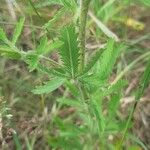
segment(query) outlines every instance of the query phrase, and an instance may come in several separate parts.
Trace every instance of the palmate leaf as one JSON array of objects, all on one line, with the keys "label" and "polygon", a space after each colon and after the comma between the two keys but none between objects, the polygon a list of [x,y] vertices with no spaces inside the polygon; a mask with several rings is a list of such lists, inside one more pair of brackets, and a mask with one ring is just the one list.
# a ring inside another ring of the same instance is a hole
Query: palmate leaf
[{"label": "palmate leaf", "polygon": [[100,78],[103,79],[107,79],[112,71],[114,65],[119,54],[122,47],[122,45],[119,45],[119,46],[115,44],[113,39],[110,39],[107,44],[107,48],[106,49],[102,54],[100,59],[100,63],[99,70],[98,70]]},{"label": "palmate leaf", "polygon": [[60,48],[60,49],[59,53],[60,51],[61,58],[65,67],[67,72],[73,77],[75,77],[75,76],[78,72],[78,65],[79,55],[79,51],[77,39],[77,35],[75,31],[75,27],[73,25],[69,25],[69,26],[64,27],[61,32],[60,40],[64,43]]},{"label": "palmate leaf", "polygon": [[36,89],[35,89],[31,91],[35,94],[44,94],[49,93],[55,90],[61,86],[65,81],[65,79],[63,78],[55,78],[47,82],[43,85],[41,86],[37,86]]}]

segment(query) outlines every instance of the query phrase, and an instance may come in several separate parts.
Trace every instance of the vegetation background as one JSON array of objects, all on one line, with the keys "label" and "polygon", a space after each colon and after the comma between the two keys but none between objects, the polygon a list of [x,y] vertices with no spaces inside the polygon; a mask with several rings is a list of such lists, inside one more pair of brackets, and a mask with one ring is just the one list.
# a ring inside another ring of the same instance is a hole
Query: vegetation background
[{"label": "vegetation background", "polygon": [[[86,66],[83,74],[90,73],[84,79],[81,74],[77,74],[78,70],[78,53],[77,48],[78,44],[77,35],[75,32],[80,25],[80,1],[72,0],[0,0],[0,75],[0,149],[17,150],[27,149],[28,150],[45,150],[49,149],[78,150],[110,150],[118,149],[133,150],[150,150],[150,89],[148,82],[150,75],[149,71],[150,45],[150,10],[150,0],[92,0],[89,6],[86,28],[86,45],[85,62],[91,64]],[[79,101],[80,88],[84,98],[84,89],[75,79],[80,75],[82,76],[77,80],[84,84],[90,98],[88,99],[94,99],[92,103]],[[71,68],[68,60],[67,43],[64,47],[63,45],[68,39],[70,35],[70,45],[72,49],[73,60]],[[66,70],[54,69],[59,64],[64,65]],[[135,105],[136,103],[136,107],[130,119],[133,121],[127,121]],[[58,77],[67,76],[67,81]],[[135,103],[134,96],[141,101]],[[54,79],[48,75],[51,74],[58,78]],[[99,73],[101,77],[99,81],[96,75]],[[90,114],[88,108],[92,108],[92,115]],[[102,53],[103,59],[98,60]],[[45,68],[38,64],[39,61]],[[96,74],[91,79],[90,75]],[[56,72],[51,72],[52,68]],[[98,100],[103,98],[103,102]],[[95,90],[100,87],[99,91]],[[119,55],[119,48],[121,51]],[[47,82],[49,80],[54,82]],[[45,83],[45,86],[41,86]]]}]

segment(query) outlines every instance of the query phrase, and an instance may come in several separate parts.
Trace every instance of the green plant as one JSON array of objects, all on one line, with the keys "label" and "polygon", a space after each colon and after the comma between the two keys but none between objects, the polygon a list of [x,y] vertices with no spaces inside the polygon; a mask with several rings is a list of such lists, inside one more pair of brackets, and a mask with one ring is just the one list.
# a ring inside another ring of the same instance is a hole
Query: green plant
[{"label": "green plant", "polygon": [[[116,149],[114,148],[122,149],[124,140],[131,122],[131,119],[138,101],[136,101],[131,111],[128,121],[118,119],[118,111],[120,100],[123,95],[122,92],[123,88],[127,85],[127,81],[119,79],[111,84],[109,79],[116,61],[124,47],[124,45],[118,42],[117,43],[112,39],[108,39],[104,49],[97,49],[95,53],[86,62],[85,59],[86,50],[85,52],[86,24],[87,16],[90,0],[81,0],[80,6],[73,0],[69,4],[67,0],[55,1],[52,1],[62,6],[62,7],[52,20],[48,21],[43,27],[44,31],[46,32],[41,38],[35,49],[26,52],[19,49],[16,43],[22,31],[25,19],[21,18],[17,24],[13,34],[12,39],[8,39],[4,30],[0,27],[0,55],[13,59],[19,59],[27,63],[30,71],[37,70],[42,73],[48,75],[49,80],[43,83],[45,84],[38,86],[31,91],[35,94],[46,94],[52,92],[62,86],[67,90],[68,90],[70,95],[65,95],[57,99],[59,107],[67,106],[75,108],[74,114],[70,115],[70,118],[63,119],[57,115],[54,115],[50,124],[50,132],[48,139],[49,144],[52,148],[71,149],[81,149],[89,150],[98,148],[103,149]],[[62,15],[67,12],[71,12],[73,17],[71,21],[66,25],[59,29],[60,33],[59,36],[54,39],[53,42],[49,42],[48,37],[45,35],[50,32],[48,28],[53,28],[56,21],[60,19]],[[150,66],[148,65],[141,82],[139,91],[136,99],[139,100],[150,79]],[[48,57],[57,48],[61,61],[59,62],[53,60]],[[108,143],[110,134],[114,136],[114,141]],[[29,1],[38,16],[40,16],[34,5]],[[100,11],[100,15],[104,10],[107,5],[108,8],[109,3]],[[123,137],[119,133],[124,129]],[[51,132],[56,128],[56,133]],[[118,140],[119,137],[122,137],[122,141]],[[80,10],[78,15],[78,6]],[[29,146],[30,147],[29,141],[27,141]],[[107,15],[106,20],[109,18]],[[112,3],[114,1],[108,1]]]}]

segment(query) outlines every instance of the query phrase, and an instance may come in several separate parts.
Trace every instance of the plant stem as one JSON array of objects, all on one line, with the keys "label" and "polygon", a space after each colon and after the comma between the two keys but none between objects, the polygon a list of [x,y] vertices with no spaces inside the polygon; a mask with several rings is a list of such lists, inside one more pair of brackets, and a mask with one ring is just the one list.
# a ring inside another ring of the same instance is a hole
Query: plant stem
[{"label": "plant stem", "polygon": [[[33,25],[24,24],[23,26],[26,27],[30,28],[34,28],[34,31],[36,29],[43,30],[43,28],[39,26]],[[12,22],[0,21],[0,24],[5,25],[10,25],[14,26],[18,23],[16,22]]]},{"label": "plant stem", "polygon": [[125,128],[123,135],[121,139],[121,142],[120,142],[118,147],[117,150],[121,150],[121,148],[123,145],[124,140],[126,135],[129,128],[130,123],[136,108],[137,104],[138,104],[138,100],[136,100],[133,105],[128,118]]},{"label": "plant stem", "polygon": [[80,0],[80,11],[79,26],[79,38],[80,54],[81,56],[80,61],[80,67],[79,65],[80,72],[82,72],[84,67],[85,57],[85,36],[86,30],[85,32],[86,28],[86,23],[88,11],[89,5],[91,0]]}]

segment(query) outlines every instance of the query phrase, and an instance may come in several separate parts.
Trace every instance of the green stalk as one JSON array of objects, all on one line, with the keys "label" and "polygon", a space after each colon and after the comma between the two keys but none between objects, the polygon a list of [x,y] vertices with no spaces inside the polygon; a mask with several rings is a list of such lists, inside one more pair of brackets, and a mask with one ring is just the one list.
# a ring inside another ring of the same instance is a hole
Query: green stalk
[{"label": "green stalk", "polygon": [[[88,11],[89,5],[91,0],[80,0],[80,9],[79,24],[79,38],[78,36],[79,40],[80,54],[80,61],[79,68],[81,74],[84,68],[85,58],[85,45],[86,29],[86,24]],[[87,103],[88,97],[88,95],[85,88],[83,84],[79,83],[78,86],[80,90],[81,98],[84,102],[85,103]]]},{"label": "green stalk", "polygon": [[121,141],[119,145],[118,150],[120,150],[122,146],[124,141],[129,128],[129,126],[133,117],[134,113],[138,103],[139,102],[141,97],[143,96],[145,88],[148,87],[150,79],[150,60],[146,68],[145,69],[145,70],[141,78],[138,89],[137,88],[137,92],[135,98],[134,104],[131,109],[127,122],[125,128]]},{"label": "green stalk", "polygon": [[80,53],[81,57],[80,60],[80,64],[79,68],[81,72],[83,71],[85,59],[85,44],[86,28],[86,23],[88,11],[89,5],[91,0],[81,0],[80,3],[80,11],[79,26],[79,39]]},{"label": "green stalk", "polygon": [[123,143],[124,141],[129,128],[129,126],[131,122],[131,120],[135,111],[137,104],[138,104],[138,100],[136,100],[133,105],[130,112],[126,125],[124,130],[123,135],[121,139],[121,142],[120,142],[118,147],[117,150],[121,150],[121,148],[123,145]]}]

